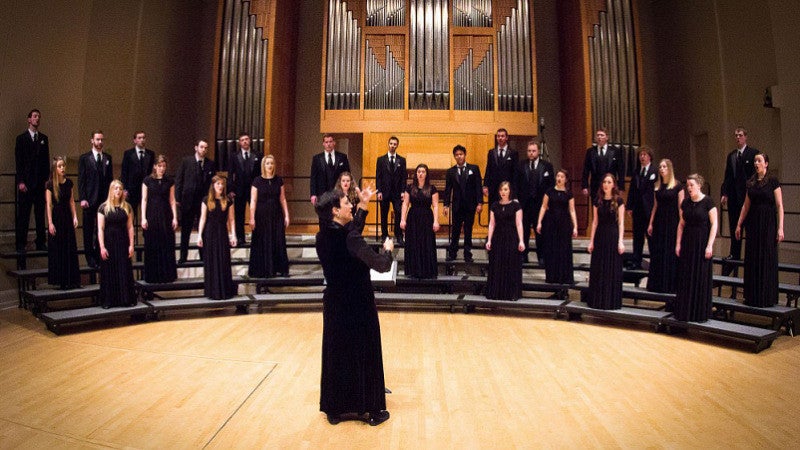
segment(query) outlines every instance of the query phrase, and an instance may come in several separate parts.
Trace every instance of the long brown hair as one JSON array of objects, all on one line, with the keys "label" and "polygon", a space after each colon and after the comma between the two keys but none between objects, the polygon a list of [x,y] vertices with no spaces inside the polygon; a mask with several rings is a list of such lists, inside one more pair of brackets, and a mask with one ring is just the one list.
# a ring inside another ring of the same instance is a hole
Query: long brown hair
[{"label": "long brown hair", "polygon": [[207,198],[206,205],[209,211],[214,210],[216,206],[215,200],[216,198],[216,193],[214,185],[217,181],[221,181],[223,184],[223,189],[220,200],[220,203],[223,211],[227,209],[228,204],[227,193],[227,179],[224,175],[216,174],[212,179],[209,189]]},{"label": "long brown hair", "polygon": [[614,212],[616,218],[616,212],[619,205],[619,199],[621,199],[617,183],[616,177],[611,173],[606,173],[603,177],[601,181],[601,185],[597,193],[597,200],[595,204],[598,208],[602,207],[602,203],[604,199],[605,194],[602,188],[602,183],[607,177],[611,178],[613,182],[613,186],[611,192],[611,204],[609,209]]}]

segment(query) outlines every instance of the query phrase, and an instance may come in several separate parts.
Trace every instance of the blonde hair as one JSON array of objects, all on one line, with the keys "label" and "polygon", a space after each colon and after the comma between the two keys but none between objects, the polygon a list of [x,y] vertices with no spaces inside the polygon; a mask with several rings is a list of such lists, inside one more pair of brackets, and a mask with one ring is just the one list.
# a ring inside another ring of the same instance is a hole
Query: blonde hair
[{"label": "blonde hair", "polygon": [[[668,178],[666,184],[668,189],[672,189],[677,185],[677,181],[674,172],[673,164],[670,159],[665,159],[660,160],[659,165],[664,162],[666,165],[668,170],[667,177]],[[654,190],[659,191],[661,183],[657,183]],[[659,178],[663,183],[663,179],[661,179],[661,175],[659,173]]]},{"label": "blonde hair", "polygon": [[209,211],[215,210],[216,206],[215,200],[216,196],[214,185],[217,181],[221,181],[223,184],[223,190],[221,195],[220,202],[223,211],[227,209],[228,204],[227,193],[227,178],[219,173],[212,178],[212,179],[207,198],[206,205]]},{"label": "blonde hair", "polygon": [[50,181],[53,189],[52,191],[52,195],[56,203],[59,201],[60,190],[59,187],[66,177],[62,177],[58,172],[57,167],[59,161],[63,161],[66,170],[66,158],[63,156],[56,156],[52,159],[51,166],[51,174]]},{"label": "blonde hair", "polygon": [[116,207],[120,207],[129,215],[132,213],[132,209],[129,203],[122,198],[121,199],[118,205],[113,197],[113,192],[112,188],[117,185],[124,190],[124,185],[120,180],[116,179],[110,183],[108,192],[108,196],[103,210],[105,215],[109,214]]},{"label": "blonde hair", "polygon": [[262,158],[261,165],[261,176],[266,179],[269,175],[267,171],[266,162],[270,158],[273,162],[273,171],[272,176],[275,176],[276,169],[275,166],[275,158],[272,154],[268,154]]}]

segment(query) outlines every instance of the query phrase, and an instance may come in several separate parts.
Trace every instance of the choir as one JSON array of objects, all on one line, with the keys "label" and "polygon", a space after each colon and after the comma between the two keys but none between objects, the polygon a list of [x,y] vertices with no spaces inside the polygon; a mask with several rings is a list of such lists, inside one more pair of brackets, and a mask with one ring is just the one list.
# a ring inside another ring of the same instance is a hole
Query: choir
[{"label": "choir", "polygon": [[[87,260],[101,269],[101,303],[104,307],[134,305],[130,259],[133,254],[133,217],[140,216],[144,239],[144,279],[150,283],[174,281],[178,276],[174,250],[175,232],[181,222],[183,232],[193,229],[194,217],[178,219],[188,211],[199,210],[199,245],[205,252],[206,294],[212,298],[229,298],[237,292],[230,273],[230,248],[242,242],[235,208],[244,206],[244,190],[237,186],[236,206],[226,178],[218,173],[202,148],[180,166],[178,181],[167,174],[167,159],[148,150],[128,155],[128,170],[151,171],[135,189],[114,178],[110,157],[102,153],[102,131],[92,132],[92,151],[82,156],[78,183],[84,216],[97,220],[96,230],[84,238]],[[517,152],[508,146],[508,133],[502,129],[497,132],[497,146],[490,150],[485,180],[481,180],[479,167],[465,162],[466,148],[459,145],[452,151],[457,164],[450,168],[443,200],[445,215],[459,216],[459,230],[448,247],[447,262],[456,258],[460,229],[464,226],[466,261],[472,262],[470,239],[475,213],[480,214],[484,196],[489,194],[489,231],[485,246],[490,260],[486,298],[515,300],[521,296],[521,267],[527,256],[530,231],[536,236],[537,257],[549,283],[573,284],[572,239],[578,235],[575,206],[566,171],[540,159],[537,142],[528,142],[528,158],[518,161]],[[683,184],[674,173],[672,161],[662,158],[656,167],[652,148],[639,149],[639,165],[633,172],[627,204],[633,212],[639,237],[634,241],[635,264],[638,268],[646,236],[650,256],[646,289],[655,292],[677,293],[675,303],[666,306],[681,320],[705,321],[711,313],[711,253],[719,224],[716,203],[703,192],[704,179],[692,173]],[[746,145],[746,130],[737,127],[735,135],[740,148],[730,153],[721,203],[729,202],[736,191],[742,204],[731,238],[738,241],[747,233],[744,262],[745,304],[761,307],[777,304],[777,245],[783,238],[783,203],[780,182],[768,173],[769,157]],[[625,203],[623,199],[619,149],[609,144],[605,129],[596,132],[598,143],[587,150],[582,185],[591,188],[592,218],[588,248],[591,260],[587,305],[597,309],[621,308]],[[439,192],[430,180],[428,166],[419,164],[410,183],[396,169],[397,138],[392,137],[388,154],[379,157],[376,171],[387,203],[390,191],[387,174],[399,180],[401,205],[395,239],[405,247],[405,274],[415,278],[436,278],[438,272],[435,237],[438,227]],[[285,231],[290,219],[282,177],[277,175],[275,156],[252,157],[256,163],[237,179],[250,179],[250,261],[248,273],[251,277],[289,276]],[[49,283],[62,289],[79,287],[76,235],[77,219],[72,181],[66,177],[66,159],[58,155],[53,160],[43,194],[47,219]],[[354,180],[346,166],[346,156],[338,154],[320,160],[320,167],[342,166],[333,188],[342,191],[352,204],[359,203]],[[382,214],[382,237],[388,237],[387,218]],[[180,262],[187,257],[182,244]],[[42,140],[35,132],[31,140]]]}]

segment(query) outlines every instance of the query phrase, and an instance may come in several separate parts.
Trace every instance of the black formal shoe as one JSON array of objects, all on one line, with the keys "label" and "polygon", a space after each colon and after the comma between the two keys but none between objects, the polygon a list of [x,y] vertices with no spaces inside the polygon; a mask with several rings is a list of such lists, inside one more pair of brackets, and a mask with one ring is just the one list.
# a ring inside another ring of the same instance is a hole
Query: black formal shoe
[{"label": "black formal shoe", "polygon": [[368,422],[370,426],[376,426],[384,422],[389,419],[390,415],[388,411],[384,410],[382,411],[370,412]]},{"label": "black formal shoe", "polygon": [[328,422],[332,425],[336,425],[342,421],[341,416],[336,414],[326,414]]}]

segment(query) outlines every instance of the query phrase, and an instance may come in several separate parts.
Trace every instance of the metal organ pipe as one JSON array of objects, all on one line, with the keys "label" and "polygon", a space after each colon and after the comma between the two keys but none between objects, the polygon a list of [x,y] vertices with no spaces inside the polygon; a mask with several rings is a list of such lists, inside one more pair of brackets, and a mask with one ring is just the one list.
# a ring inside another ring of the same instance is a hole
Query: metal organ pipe
[{"label": "metal organ pipe", "polygon": [[226,169],[227,155],[237,150],[238,133],[249,132],[254,144],[254,152],[263,150],[266,85],[267,48],[262,29],[257,27],[257,17],[249,14],[250,1],[227,0],[224,4],[217,104],[217,118],[215,130],[215,138],[217,157],[221,164],[221,168]]}]

